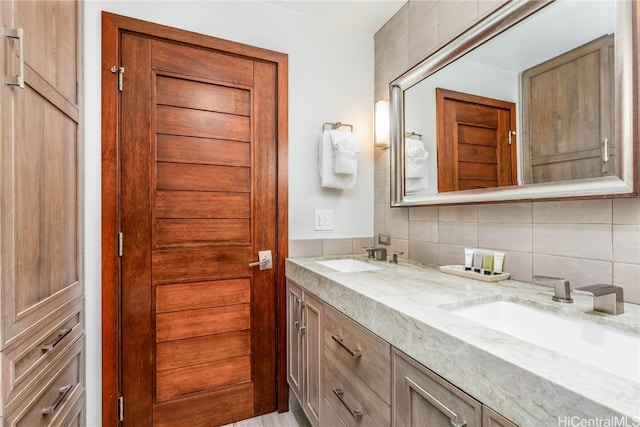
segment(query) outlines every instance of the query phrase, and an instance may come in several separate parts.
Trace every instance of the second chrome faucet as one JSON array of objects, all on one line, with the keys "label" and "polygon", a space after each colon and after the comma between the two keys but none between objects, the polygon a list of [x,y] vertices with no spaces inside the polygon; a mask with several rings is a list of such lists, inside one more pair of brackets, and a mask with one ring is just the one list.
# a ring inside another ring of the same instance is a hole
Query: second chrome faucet
[{"label": "second chrome faucet", "polygon": [[553,301],[564,303],[572,303],[571,292],[570,284],[568,279],[547,276],[537,275],[533,275],[534,283],[547,286],[553,286],[555,291],[553,298],[552,296]]},{"label": "second chrome faucet", "polygon": [[[623,289],[618,286],[603,284],[591,285],[573,289],[576,294],[581,294],[588,295],[593,297],[593,311],[616,315],[624,314],[624,304]],[[564,303],[572,303],[570,283],[568,279],[547,276],[533,275],[534,283],[554,287],[554,292],[553,301]]]}]

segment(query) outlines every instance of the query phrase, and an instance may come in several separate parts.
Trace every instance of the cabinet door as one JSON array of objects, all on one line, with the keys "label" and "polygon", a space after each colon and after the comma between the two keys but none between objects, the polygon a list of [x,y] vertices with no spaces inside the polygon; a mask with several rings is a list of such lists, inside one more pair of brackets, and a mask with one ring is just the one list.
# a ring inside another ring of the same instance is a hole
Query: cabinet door
[{"label": "cabinet door", "polygon": [[480,403],[407,356],[394,349],[393,360],[393,382],[392,399],[393,425],[397,427],[411,426],[416,427],[449,427],[454,426],[477,427],[481,426],[481,416],[482,408]]},{"label": "cabinet door", "polygon": [[513,423],[504,417],[488,407],[483,405],[482,412],[482,419],[483,417],[482,426],[485,427],[517,427],[517,425]]},{"label": "cabinet door", "polygon": [[608,35],[597,39],[522,72],[523,144],[524,166],[523,173],[525,183],[537,183],[592,178],[616,174],[615,158],[614,91],[614,35]]},{"label": "cabinet door", "polygon": [[304,367],[304,376],[303,399],[302,406],[304,411],[312,425],[316,427],[320,425],[319,420],[321,396],[321,365],[322,343],[322,302],[313,296],[305,292],[303,303],[303,313],[304,327],[303,331]]},{"label": "cabinet door", "polygon": [[302,290],[298,285],[287,279],[287,377],[290,388],[300,403],[302,400],[302,384],[303,378],[302,374],[303,370],[301,330],[302,322]]},{"label": "cabinet door", "polygon": [[[0,5],[1,24],[3,28],[21,28],[23,40],[5,36],[0,44],[0,56],[2,60],[1,107],[0,187],[1,225],[0,246],[2,250],[1,265],[2,349],[36,323],[45,323],[53,312],[67,302],[82,295],[81,222],[81,173],[82,155],[80,134],[79,53],[80,3],[75,1],[2,1]],[[17,75],[24,79],[24,88],[6,84],[6,78]]]}]

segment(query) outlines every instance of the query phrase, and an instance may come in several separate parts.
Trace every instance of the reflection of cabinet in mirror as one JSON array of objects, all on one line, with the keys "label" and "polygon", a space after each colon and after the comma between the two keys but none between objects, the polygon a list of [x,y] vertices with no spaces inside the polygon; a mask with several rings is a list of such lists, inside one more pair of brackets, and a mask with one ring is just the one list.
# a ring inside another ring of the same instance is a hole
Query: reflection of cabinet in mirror
[{"label": "reflection of cabinet in mirror", "polygon": [[438,188],[440,192],[507,186],[517,184],[516,151],[515,138],[512,137],[515,126],[515,103],[443,89],[436,88],[437,161],[438,165]]},{"label": "reflection of cabinet in mirror", "polygon": [[538,183],[600,177],[615,174],[614,119],[614,45],[613,34],[600,38],[527,70],[522,73],[523,122],[524,183]]}]

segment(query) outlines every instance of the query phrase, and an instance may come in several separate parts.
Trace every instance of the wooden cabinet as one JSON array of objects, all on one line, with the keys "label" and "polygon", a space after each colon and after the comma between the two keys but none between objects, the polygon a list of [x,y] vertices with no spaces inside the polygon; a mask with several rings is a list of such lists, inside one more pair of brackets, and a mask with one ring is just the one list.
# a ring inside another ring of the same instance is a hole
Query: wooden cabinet
[{"label": "wooden cabinet", "polygon": [[525,184],[592,178],[614,175],[616,171],[615,162],[614,91],[614,35],[608,35],[595,40],[527,70],[522,73],[523,145],[524,164],[523,173]]},{"label": "wooden cabinet", "polygon": [[321,415],[322,420],[325,413],[335,413],[345,426],[367,425],[385,427],[391,425],[390,394],[390,345],[386,342],[330,306],[325,305],[325,312],[323,333],[324,337],[323,372],[322,392],[324,400]]},{"label": "wooden cabinet", "polygon": [[483,405],[482,410],[482,427],[517,427],[517,425],[513,423],[487,406]]},{"label": "wooden cabinet", "polygon": [[394,348],[393,355],[393,381],[392,400],[394,427],[419,427],[427,425],[431,427],[442,427],[459,426],[474,427],[482,425],[482,407],[481,403],[472,398],[434,373]]},{"label": "wooden cabinet", "polygon": [[306,416],[313,426],[352,427],[360,426],[393,427],[452,427],[516,427],[516,425],[397,349],[381,338],[307,291],[295,282],[287,280],[287,370],[289,387],[300,403]]},{"label": "wooden cabinet", "polygon": [[319,427],[321,393],[320,388],[322,360],[322,331],[323,303],[311,294],[303,290],[295,282],[287,280],[287,345],[288,351],[287,360],[288,383],[298,399],[305,414],[313,426]]},{"label": "wooden cabinet", "polygon": [[[82,89],[81,66],[82,3],[75,1],[2,1],[0,5],[2,41],[0,45],[0,67],[2,74],[0,85],[0,247],[2,254],[0,261],[0,349],[2,353],[2,390],[0,410],[6,425],[13,425],[15,419],[30,420],[30,405],[46,403],[52,394],[57,400],[57,391],[45,390],[47,382],[55,380],[56,366],[78,359],[72,392],[66,393],[50,416],[43,416],[36,407],[38,423],[17,420],[16,425],[46,425],[63,419],[62,413],[84,404],[84,355],[83,283],[82,278],[82,168],[81,107]],[[71,354],[70,346],[80,350]]]}]

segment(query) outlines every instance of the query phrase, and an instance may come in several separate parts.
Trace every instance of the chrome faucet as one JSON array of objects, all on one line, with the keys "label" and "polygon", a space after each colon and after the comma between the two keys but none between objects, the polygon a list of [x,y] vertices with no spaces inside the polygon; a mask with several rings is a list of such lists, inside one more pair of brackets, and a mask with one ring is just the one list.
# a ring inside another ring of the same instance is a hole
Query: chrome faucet
[{"label": "chrome faucet", "polygon": [[373,259],[385,261],[387,260],[387,252],[386,248],[365,247],[362,249],[368,253],[368,258]]},{"label": "chrome faucet", "polygon": [[575,293],[593,296],[593,310],[596,311],[614,315],[619,315],[624,313],[624,305],[623,288],[618,286],[602,284],[598,284],[574,289]]},{"label": "chrome faucet", "polygon": [[391,257],[389,260],[390,263],[398,264],[398,255],[401,255],[405,253],[401,251],[392,251],[391,253]]},{"label": "chrome faucet", "polygon": [[553,301],[564,303],[572,303],[571,292],[570,284],[568,279],[538,275],[533,275],[534,283],[549,286],[553,286],[555,293],[553,297],[552,296]]}]

